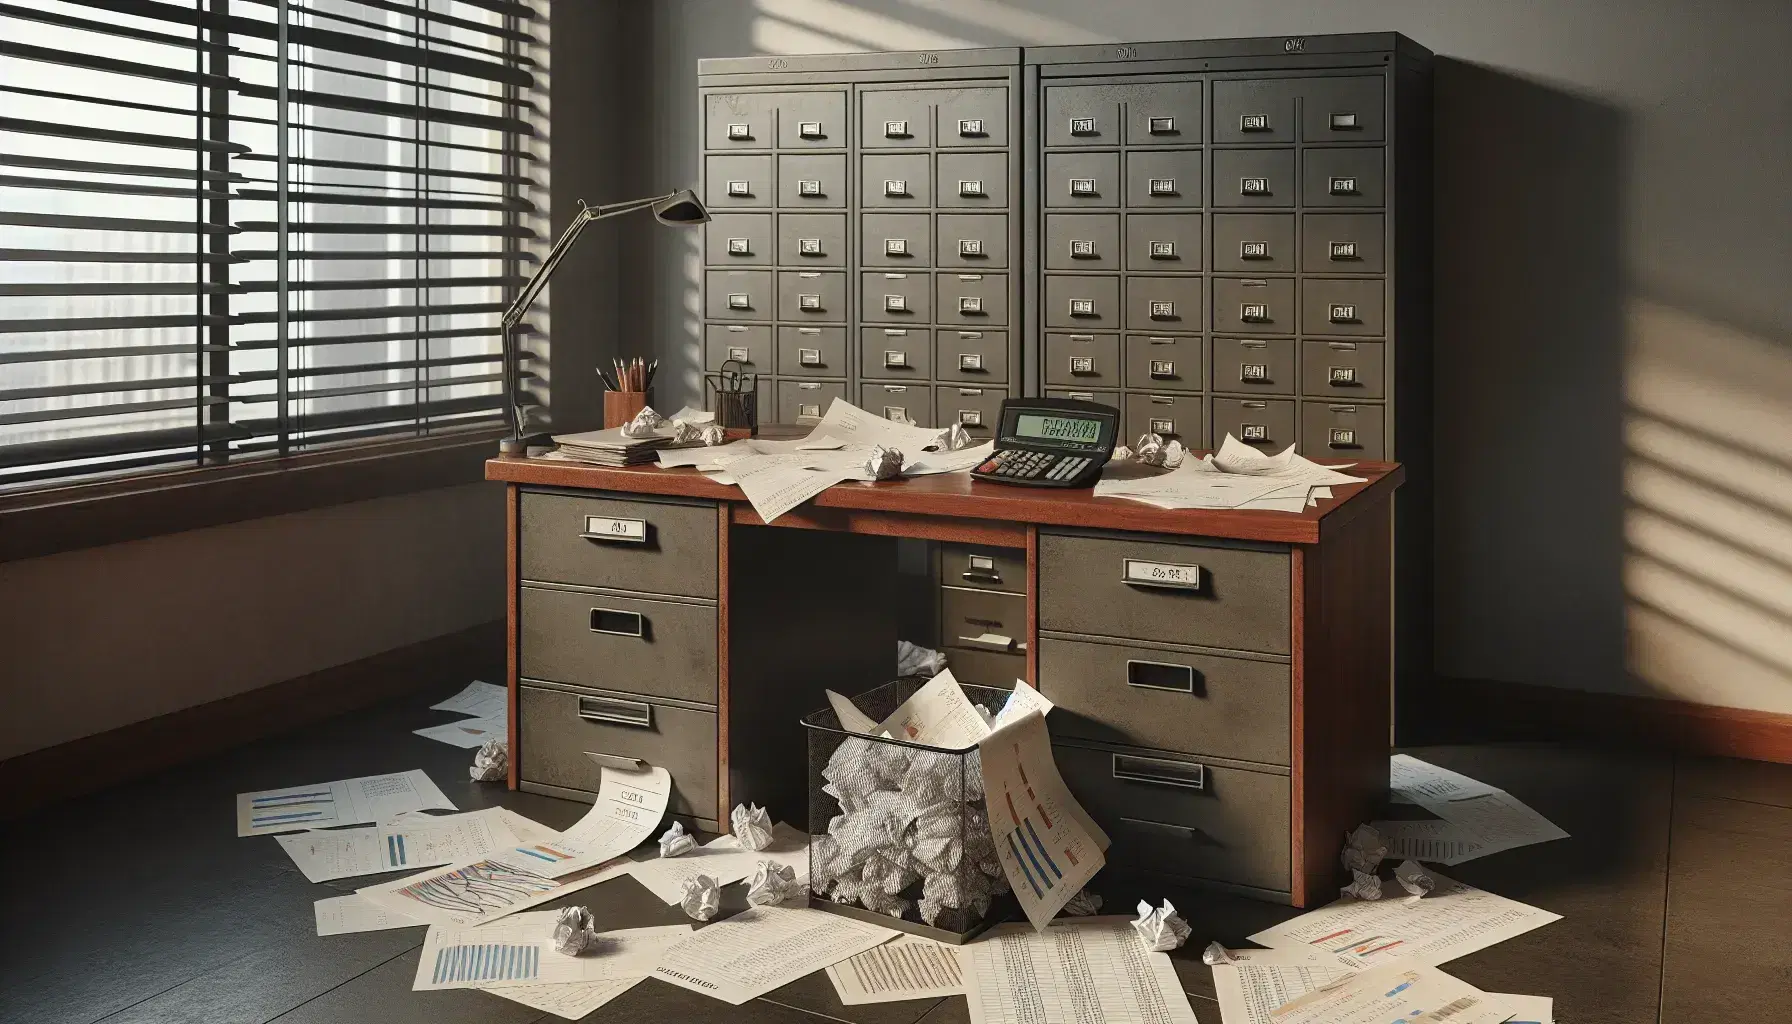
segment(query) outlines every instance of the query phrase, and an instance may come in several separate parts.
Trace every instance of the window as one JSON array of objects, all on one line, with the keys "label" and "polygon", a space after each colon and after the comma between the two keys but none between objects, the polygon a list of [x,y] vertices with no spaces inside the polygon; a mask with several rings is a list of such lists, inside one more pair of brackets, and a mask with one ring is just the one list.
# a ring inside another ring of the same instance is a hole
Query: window
[{"label": "window", "polygon": [[0,487],[91,473],[229,461],[361,441],[482,428],[502,423],[501,311],[533,267],[536,110],[531,6],[507,0],[37,0],[28,6],[0,5]]}]

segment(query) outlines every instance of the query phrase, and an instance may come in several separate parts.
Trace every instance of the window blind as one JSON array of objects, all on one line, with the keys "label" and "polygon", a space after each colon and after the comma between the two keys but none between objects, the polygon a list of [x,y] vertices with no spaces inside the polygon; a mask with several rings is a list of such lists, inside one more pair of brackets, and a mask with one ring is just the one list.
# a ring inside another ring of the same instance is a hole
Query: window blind
[{"label": "window blind", "polygon": [[0,2],[0,312],[0,484],[163,464],[206,463],[364,440],[484,427],[502,422],[500,313],[532,267],[535,106],[530,5],[503,0],[36,0],[28,7]]}]

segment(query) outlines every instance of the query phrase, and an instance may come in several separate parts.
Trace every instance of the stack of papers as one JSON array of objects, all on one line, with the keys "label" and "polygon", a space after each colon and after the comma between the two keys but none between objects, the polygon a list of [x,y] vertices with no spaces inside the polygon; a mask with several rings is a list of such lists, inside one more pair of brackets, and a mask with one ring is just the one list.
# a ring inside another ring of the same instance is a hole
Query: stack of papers
[{"label": "stack of papers", "polygon": [[505,687],[475,680],[452,698],[431,706],[432,710],[440,710],[470,716],[457,721],[415,730],[417,735],[469,749],[481,746],[488,740],[507,740],[508,694]]},{"label": "stack of papers", "polygon": [[620,427],[566,435],[556,435],[553,439],[562,455],[576,460],[613,468],[637,465],[653,462],[659,450],[673,443],[670,427],[649,437],[628,437]]},{"label": "stack of papers", "polygon": [[1292,446],[1279,454],[1270,457],[1228,435],[1217,453],[1198,460],[1188,459],[1176,469],[1156,475],[1143,475],[1134,463],[1109,464],[1094,488],[1094,495],[1144,502],[1161,508],[1254,509],[1297,513],[1333,496],[1331,486],[1360,483],[1364,480],[1315,463],[1297,454]]},{"label": "stack of papers", "polygon": [[1567,833],[1510,793],[1405,755],[1394,755],[1390,765],[1390,787],[1396,800],[1416,804],[1438,816],[1433,820],[1380,821],[1372,823],[1387,842],[1389,857],[1453,865],[1505,850],[1567,837]]}]

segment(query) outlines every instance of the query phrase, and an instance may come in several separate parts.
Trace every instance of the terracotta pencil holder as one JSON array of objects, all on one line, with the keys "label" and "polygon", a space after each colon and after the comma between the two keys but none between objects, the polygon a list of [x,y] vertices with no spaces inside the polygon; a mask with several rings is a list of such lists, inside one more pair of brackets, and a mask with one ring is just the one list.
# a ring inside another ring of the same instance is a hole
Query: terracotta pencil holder
[{"label": "terracotta pencil holder", "polygon": [[651,403],[653,393],[649,390],[644,392],[608,391],[604,392],[604,428],[609,429],[619,427],[629,422],[645,407]]}]

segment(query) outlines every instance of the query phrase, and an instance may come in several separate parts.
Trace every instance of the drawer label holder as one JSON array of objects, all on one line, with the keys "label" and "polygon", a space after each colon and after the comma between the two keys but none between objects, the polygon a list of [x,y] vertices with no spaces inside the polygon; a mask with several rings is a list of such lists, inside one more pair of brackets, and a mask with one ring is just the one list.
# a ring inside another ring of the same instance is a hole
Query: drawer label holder
[{"label": "drawer label holder", "polygon": [[1185,563],[1167,563],[1128,558],[1123,560],[1122,581],[1128,584],[1197,591],[1201,590],[1201,568],[1199,564]]},{"label": "drawer label holder", "polygon": [[647,540],[647,523],[645,519],[635,519],[592,516],[585,516],[585,530],[579,535],[582,539],[600,541],[645,544]]}]

